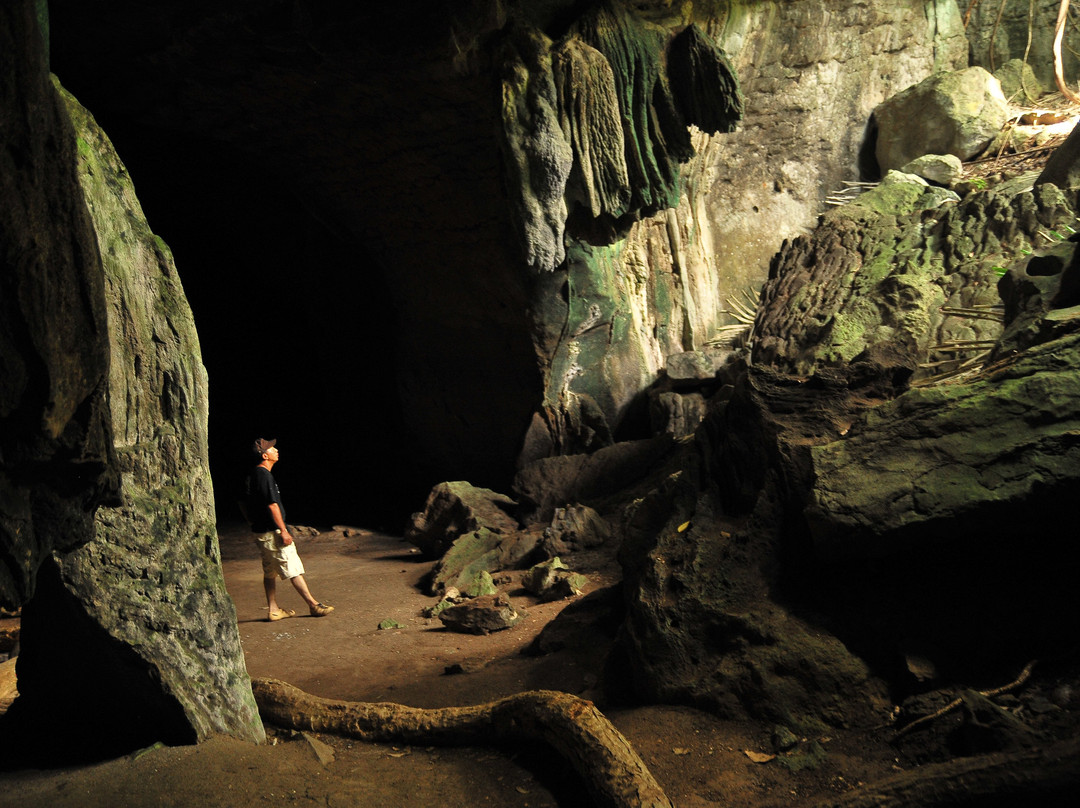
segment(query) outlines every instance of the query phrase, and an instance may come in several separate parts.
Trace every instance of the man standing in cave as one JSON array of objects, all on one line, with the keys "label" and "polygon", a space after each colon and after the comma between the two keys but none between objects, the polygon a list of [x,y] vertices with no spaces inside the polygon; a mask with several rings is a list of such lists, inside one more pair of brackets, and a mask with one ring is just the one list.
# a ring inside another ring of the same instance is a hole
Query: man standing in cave
[{"label": "man standing in cave", "polygon": [[258,438],[252,448],[255,465],[246,479],[244,505],[244,511],[261,551],[264,583],[269,613],[268,620],[275,621],[294,616],[296,610],[279,608],[276,597],[276,581],[278,577],[289,580],[308,606],[311,616],[322,617],[333,611],[334,607],[323,604],[311,595],[304,577],[305,570],[285,521],[285,512],[277,484],[271,472],[280,457],[275,441]]}]

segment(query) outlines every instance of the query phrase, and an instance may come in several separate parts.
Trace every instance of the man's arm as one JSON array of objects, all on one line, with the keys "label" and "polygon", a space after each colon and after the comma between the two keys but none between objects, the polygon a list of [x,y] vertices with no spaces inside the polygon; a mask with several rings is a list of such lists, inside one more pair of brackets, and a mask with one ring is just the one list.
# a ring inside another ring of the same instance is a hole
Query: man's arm
[{"label": "man's arm", "polygon": [[274,522],[280,531],[284,545],[289,545],[293,543],[293,540],[282,517],[280,508],[278,504],[273,502],[268,505],[269,511]]}]

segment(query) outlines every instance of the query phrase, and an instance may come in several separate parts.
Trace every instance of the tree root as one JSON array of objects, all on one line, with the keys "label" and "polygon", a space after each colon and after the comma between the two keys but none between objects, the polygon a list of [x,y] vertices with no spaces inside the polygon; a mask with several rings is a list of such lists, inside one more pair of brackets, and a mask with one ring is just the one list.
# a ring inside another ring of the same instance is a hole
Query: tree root
[{"label": "tree root", "polygon": [[966,805],[1030,805],[1051,806],[1073,804],[1080,785],[1080,738],[1054,744],[1042,749],[1006,754],[999,753],[923,766],[880,782],[868,785],[833,801],[818,803],[817,808],[904,808],[915,805],[925,808]]},{"label": "tree root", "polygon": [[562,755],[585,781],[597,804],[614,808],[672,808],[672,804],[631,745],[591,702],[557,691],[529,691],[482,705],[457,708],[423,709],[388,703],[360,703],[318,698],[276,679],[252,679],[253,692],[263,719],[286,728],[333,733],[370,741],[432,745],[487,745],[501,741],[542,740]]}]

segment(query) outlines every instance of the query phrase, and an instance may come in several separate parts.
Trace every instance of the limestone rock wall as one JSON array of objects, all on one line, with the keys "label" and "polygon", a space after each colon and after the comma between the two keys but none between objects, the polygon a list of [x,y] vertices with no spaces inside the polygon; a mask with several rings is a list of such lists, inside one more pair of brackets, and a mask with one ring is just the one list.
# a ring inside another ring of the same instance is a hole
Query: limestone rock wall
[{"label": "limestone rock wall", "polygon": [[33,595],[37,568],[55,549],[68,550],[88,541],[93,535],[92,513],[97,504],[114,496],[116,483],[109,474],[115,460],[106,391],[109,357],[105,296],[96,239],[79,190],[75,159],[75,139],[65,111],[49,82],[36,3],[21,0],[0,6],[0,215],[0,604],[16,608]]},{"label": "limestone rock wall", "polygon": [[544,400],[526,439],[523,461],[550,452],[589,451],[619,435],[641,434],[643,411],[641,392],[655,380],[672,354],[706,350],[725,342],[721,329],[736,322],[729,300],[749,289],[754,297],[768,274],[769,261],[784,240],[809,229],[822,211],[822,199],[845,180],[859,179],[859,154],[870,113],[883,99],[939,70],[967,65],[967,45],[954,2],[889,4],[736,3],[672,15],[659,8],[638,9],[649,25],[671,31],[693,22],[729,57],[745,100],[741,121],[732,133],[711,134],[692,128],[670,194],[656,205],[664,210],[633,222],[624,233],[600,241],[569,232],[566,265],[536,287],[537,346],[544,375]]},{"label": "limestone rock wall", "polygon": [[[13,172],[10,198],[32,200],[41,187],[52,194],[52,208],[18,223],[37,226],[25,231],[5,228],[4,248],[21,235],[27,243],[11,254],[24,279],[12,278],[4,261],[5,321],[15,340],[4,340],[2,359],[13,375],[6,392],[36,392],[47,406],[38,425],[25,422],[25,407],[16,394],[3,427],[6,537],[13,522],[15,542],[4,554],[25,561],[24,580],[5,578],[4,598],[34,592],[23,608],[18,698],[4,717],[0,749],[7,764],[41,764],[115,756],[162,740],[171,743],[196,742],[218,732],[256,741],[265,738],[250,689],[231,600],[223,587],[207,458],[207,382],[195,326],[168,248],[149,231],[130,180],[105,135],[72,96],[46,82],[2,107],[19,135],[19,123],[53,125],[12,140],[5,151],[31,165],[36,151],[47,158],[37,175]],[[49,360],[51,350],[64,363],[56,373],[48,373],[49,361],[33,362],[21,384],[8,388],[26,348],[36,344],[30,335],[49,336],[37,356]],[[33,245],[46,250],[55,229],[69,231],[49,262],[41,266]],[[27,442],[39,452],[36,486],[19,480],[25,473]],[[67,531],[39,559],[38,535],[49,537],[59,523]],[[67,460],[67,479],[57,473],[65,466],[50,461],[46,449]],[[65,166],[73,183],[47,185]],[[34,26],[22,30],[27,42],[42,42]],[[41,396],[38,386],[51,384],[64,394]],[[16,76],[34,62],[34,53],[14,67]],[[90,384],[92,397],[71,401]],[[29,499],[26,516],[15,506]],[[22,415],[25,432],[12,429]]]},{"label": "limestone rock wall", "polygon": [[121,505],[98,509],[94,542],[58,559],[60,575],[68,589],[109,635],[134,649],[159,680],[163,691],[178,701],[198,740],[219,732],[259,741],[264,735],[250,689],[232,603],[221,570],[207,444],[209,390],[194,321],[169,247],[152,233],[143,216],[131,179],[108,139],[87,110],[61,89],[77,133],[80,179],[101,250],[105,279],[111,354],[109,397],[121,485]]}]

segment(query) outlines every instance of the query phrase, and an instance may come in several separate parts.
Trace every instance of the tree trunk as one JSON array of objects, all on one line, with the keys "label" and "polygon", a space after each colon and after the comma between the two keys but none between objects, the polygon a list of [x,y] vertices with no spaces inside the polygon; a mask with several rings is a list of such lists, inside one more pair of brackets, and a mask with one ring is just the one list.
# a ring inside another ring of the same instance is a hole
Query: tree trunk
[{"label": "tree trunk", "polygon": [[1071,0],[1060,0],[1059,11],[1055,27],[1055,35],[1053,43],[1054,65],[1054,72],[1056,84],[1064,96],[1071,102],[1075,103],[1080,102],[1080,97],[1069,88],[1063,74],[1063,63],[1061,49],[1064,32],[1068,19],[1068,12]]},{"label": "tree trunk", "polygon": [[281,681],[256,678],[252,683],[256,701],[264,720],[287,728],[334,733],[370,741],[421,744],[490,744],[501,741],[541,740],[561,754],[583,778],[598,805],[614,808],[672,808],[672,804],[628,741],[591,702],[557,691],[530,691],[482,705],[456,708],[423,709],[388,703],[357,703],[315,697]]}]

